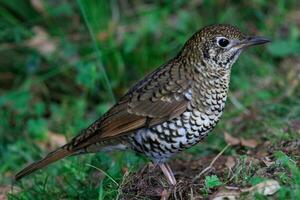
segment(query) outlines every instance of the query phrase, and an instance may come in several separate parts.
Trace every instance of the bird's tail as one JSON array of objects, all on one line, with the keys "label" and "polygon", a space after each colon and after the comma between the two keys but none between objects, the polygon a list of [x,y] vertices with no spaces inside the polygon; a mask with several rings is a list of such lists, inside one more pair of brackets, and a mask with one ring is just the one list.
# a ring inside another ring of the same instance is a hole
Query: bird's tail
[{"label": "bird's tail", "polygon": [[49,165],[50,164],[65,157],[72,155],[74,152],[67,150],[62,147],[50,153],[44,158],[38,161],[31,164],[23,169],[15,175],[15,179],[16,181],[19,180],[25,176],[29,175],[30,174],[39,169]]}]

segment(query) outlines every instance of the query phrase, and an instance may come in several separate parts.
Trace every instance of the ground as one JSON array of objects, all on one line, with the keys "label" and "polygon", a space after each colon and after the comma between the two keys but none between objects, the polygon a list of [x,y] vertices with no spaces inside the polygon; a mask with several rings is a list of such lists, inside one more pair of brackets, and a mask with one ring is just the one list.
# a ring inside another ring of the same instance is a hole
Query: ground
[{"label": "ground", "polygon": [[[300,174],[297,170],[293,172],[288,170],[299,165],[300,145],[300,139],[291,140],[272,144],[268,141],[262,143],[261,140],[246,140],[242,143],[238,143],[238,139],[227,134],[225,137],[228,144],[218,155],[211,155],[199,158],[187,153],[183,153],[180,157],[169,162],[175,172],[178,183],[175,187],[169,186],[158,167],[152,165],[142,168],[138,171],[126,175],[121,185],[121,199],[160,199],[166,193],[169,199],[213,199],[220,195],[225,198],[234,193],[234,196],[247,199],[257,195],[264,199],[264,195],[245,189],[257,184],[272,180],[282,181],[284,179],[289,180],[290,178],[297,182]],[[290,155],[296,156],[296,160],[285,161],[283,162],[283,158],[289,158],[285,156]],[[300,131],[299,120],[291,126],[297,131]],[[225,153],[228,148],[236,151],[235,155]],[[299,193],[295,191],[296,192],[287,198],[296,199]],[[279,198],[281,194],[276,194],[273,198]],[[291,162],[289,168],[286,162]],[[252,148],[249,149],[244,147],[247,146]]]}]

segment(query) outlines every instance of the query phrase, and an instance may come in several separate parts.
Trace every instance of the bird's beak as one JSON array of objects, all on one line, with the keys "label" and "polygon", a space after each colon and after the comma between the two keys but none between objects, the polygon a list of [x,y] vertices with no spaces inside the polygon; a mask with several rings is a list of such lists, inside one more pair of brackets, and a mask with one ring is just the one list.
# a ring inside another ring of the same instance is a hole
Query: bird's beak
[{"label": "bird's beak", "polygon": [[245,48],[251,46],[263,44],[270,42],[272,41],[267,38],[258,36],[253,36],[255,37],[247,37],[247,38],[243,40],[238,42],[235,46],[236,47],[241,48]]}]

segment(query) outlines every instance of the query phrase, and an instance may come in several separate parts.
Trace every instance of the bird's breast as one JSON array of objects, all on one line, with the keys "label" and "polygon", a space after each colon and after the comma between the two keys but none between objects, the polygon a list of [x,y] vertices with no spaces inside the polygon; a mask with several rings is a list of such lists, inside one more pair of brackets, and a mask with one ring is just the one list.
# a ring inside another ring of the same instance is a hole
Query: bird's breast
[{"label": "bird's breast", "polygon": [[192,146],[196,144],[208,134],[216,125],[222,112],[223,105],[213,105],[210,100],[206,103],[213,106],[208,106],[209,109],[205,110],[193,108],[192,103],[190,103],[187,110],[179,116],[175,118],[149,128],[145,128],[137,130],[135,134],[130,137],[130,142],[134,150],[143,153],[149,157],[153,160],[157,162],[163,162],[170,157],[176,153]]},{"label": "bird's breast", "polygon": [[209,82],[190,89],[184,93],[185,98],[189,101],[186,111],[179,116],[175,118],[154,126],[147,128],[143,128],[138,130],[130,137],[129,141],[133,149],[146,155],[156,162],[162,162],[174,154],[182,150],[190,147],[196,144],[210,132],[216,125],[221,115],[224,108],[227,95],[227,88],[222,86],[222,82],[219,87],[211,87]]},{"label": "bird's breast", "polygon": [[196,144],[210,132],[217,123],[218,119],[215,115],[208,115],[200,112],[196,110],[188,110],[178,117],[174,119],[165,122],[154,126],[150,128],[145,128],[137,130],[135,134],[130,137],[130,144],[132,145],[133,149],[144,154],[149,157],[156,162],[163,162],[170,157],[176,153],[192,146]]}]

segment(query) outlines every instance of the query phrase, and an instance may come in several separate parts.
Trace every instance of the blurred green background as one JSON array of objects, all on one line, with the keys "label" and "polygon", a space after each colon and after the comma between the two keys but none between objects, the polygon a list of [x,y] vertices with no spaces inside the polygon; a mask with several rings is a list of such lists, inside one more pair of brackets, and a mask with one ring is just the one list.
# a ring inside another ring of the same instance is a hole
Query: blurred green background
[{"label": "blurred green background", "polygon": [[[189,151],[200,156],[218,153],[226,145],[222,133],[226,131],[232,134],[256,139],[260,142],[269,141],[275,145],[283,141],[298,140],[300,132],[300,0],[278,0],[274,1],[260,0],[247,1],[173,0],[163,1],[113,0],[109,1],[101,0],[0,0],[0,191],[9,191],[13,174],[29,163],[40,158],[51,150],[67,141],[100,116],[134,83],[148,73],[174,56],[191,35],[205,25],[220,23],[227,23],[237,26],[247,34],[267,36],[273,41],[270,45],[251,49],[244,53],[233,68],[229,100],[222,119],[214,133],[205,142]],[[112,180],[100,174],[94,175],[95,170],[87,164],[99,167],[121,184],[125,170],[131,171],[146,163],[146,159],[129,152],[111,154],[103,153],[65,159],[17,184],[16,192],[7,197],[11,199],[115,199],[121,191]],[[279,178],[284,186],[278,198],[293,198],[300,195],[300,183],[291,181],[284,182]],[[299,162],[299,151],[289,156]],[[236,155],[235,149],[231,149],[227,154]],[[289,178],[290,172],[286,168],[286,173]]]}]

